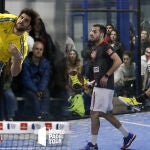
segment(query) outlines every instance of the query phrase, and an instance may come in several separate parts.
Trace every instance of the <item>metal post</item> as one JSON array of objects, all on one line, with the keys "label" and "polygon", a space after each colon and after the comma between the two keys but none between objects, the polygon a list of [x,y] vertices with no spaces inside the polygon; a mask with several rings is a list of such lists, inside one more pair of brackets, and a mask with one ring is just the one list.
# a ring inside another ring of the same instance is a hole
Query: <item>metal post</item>
[{"label": "metal post", "polygon": [[141,44],[140,40],[141,42],[141,37],[140,22],[141,14],[140,16],[141,11],[140,6],[140,0],[136,0],[136,6],[134,3],[134,8],[135,6],[137,10],[138,11],[134,13],[133,16],[133,22],[134,28],[135,40],[136,38],[135,43],[134,58],[134,60],[136,64],[136,89],[135,93],[136,91],[136,96],[137,96],[141,93],[142,87],[141,71]]},{"label": "metal post", "polygon": [[136,43],[135,54],[136,70],[136,95],[139,95],[141,92],[142,88],[141,73],[141,43],[140,45],[141,41],[140,43],[141,39],[141,32],[140,27],[141,11],[141,7],[140,0],[137,0],[137,5],[138,9],[137,16],[137,37],[139,38],[136,38],[136,41],[137,45]]},{"label": "metal post", "polygon": [[54,22],[55,30],[55,42],[57,42],[58,46],[59,46],[61,51],[64,52],[65,50],[66,33],[66,25],[65,10],[65,5],[64,1],[56,0],[55,3],[55,18]]},{"label": "metal post", "polygon": [[[88,38],[88,13],[86,12],[84,12],[83,21],[83,44],[84,46],[86,42],[87,44]],[[83,3],[83,7],[84,9],[88,9],[88,0],[84,0]]]},{"label": "metal post", "polygon": [[[129,36],[130,27],[129,16],[129,12],[127,11],[126,13],[118,12],[117,15],[117,29],[120,34],[120,39],[121,41],[124,45],[127,51],[128,50],[130,49],[129,39],[130,41]],[[125,1],[119,0],[117,0],[117,10],[120,9],[129,10],[129,0],[123,0]]]},{"label": "metal post", "polygon": [[4,13],[5,9],[5,0],[0,0],[0,13]]}]

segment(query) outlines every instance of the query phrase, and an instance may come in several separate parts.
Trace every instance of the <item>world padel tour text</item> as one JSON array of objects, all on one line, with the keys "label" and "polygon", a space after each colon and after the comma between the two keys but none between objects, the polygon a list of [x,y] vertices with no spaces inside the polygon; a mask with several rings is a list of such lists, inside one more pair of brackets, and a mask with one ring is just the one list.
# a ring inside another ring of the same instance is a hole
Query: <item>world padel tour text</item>
[{"label": "world padel tour text", "polygon": [[62,130],[63,131],[59,130],[49,130],[48,139],[50,145],[61,145],[63,142],[65,132]]}]

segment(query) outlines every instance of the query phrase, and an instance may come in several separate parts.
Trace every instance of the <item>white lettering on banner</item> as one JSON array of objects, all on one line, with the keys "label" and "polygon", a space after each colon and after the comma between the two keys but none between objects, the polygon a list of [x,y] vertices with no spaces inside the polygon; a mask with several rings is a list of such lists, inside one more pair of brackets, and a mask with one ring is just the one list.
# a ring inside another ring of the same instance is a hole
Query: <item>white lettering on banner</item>
[{"label": "white lettering on banner", "polygon": [[63,134],[49,134],[49,139],[62,139],[64,137]]},{"label": "white lettering on banner", "polygon": [[48,140],[50,145],[53,145],[62,144],[64,137],[64,133],[63,135],[64,132],[57,133],[59,132],[55,133],[53,130],[53,133],[49,132],[49,137],[48,135],[49,139]]},{"label": "white lettering on banner", "polygon": [[49,144],[51,145],[62,144],[62,139],[57,138],[59,139],[49,139]]}]

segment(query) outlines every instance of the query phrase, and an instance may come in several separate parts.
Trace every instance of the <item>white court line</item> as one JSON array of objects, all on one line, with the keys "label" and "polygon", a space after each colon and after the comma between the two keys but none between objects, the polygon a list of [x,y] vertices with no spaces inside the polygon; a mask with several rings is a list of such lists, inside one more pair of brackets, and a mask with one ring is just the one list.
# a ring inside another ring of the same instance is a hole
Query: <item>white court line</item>
[{"label": "white court line", "polygon": [[145,127],[150,127],[150,125],[138,123],[125,121],[119,121],[121,122],[129,124],[132,124]]}]

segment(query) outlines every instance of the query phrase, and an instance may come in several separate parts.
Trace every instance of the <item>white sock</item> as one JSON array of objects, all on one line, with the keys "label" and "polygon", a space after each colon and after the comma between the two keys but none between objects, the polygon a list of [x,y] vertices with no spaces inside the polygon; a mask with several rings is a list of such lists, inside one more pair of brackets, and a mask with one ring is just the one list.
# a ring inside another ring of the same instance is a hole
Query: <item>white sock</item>
[{"label": "white sock", "polygon": [[127,129],[122,126],[118,129],[121,133],[122,133],[124,137],[127,137],[129,133]]},{"label": "white sock", "polygon": [[97,139],[98,135],[91,135],[91,141],[94,146],[97,142]]}]

